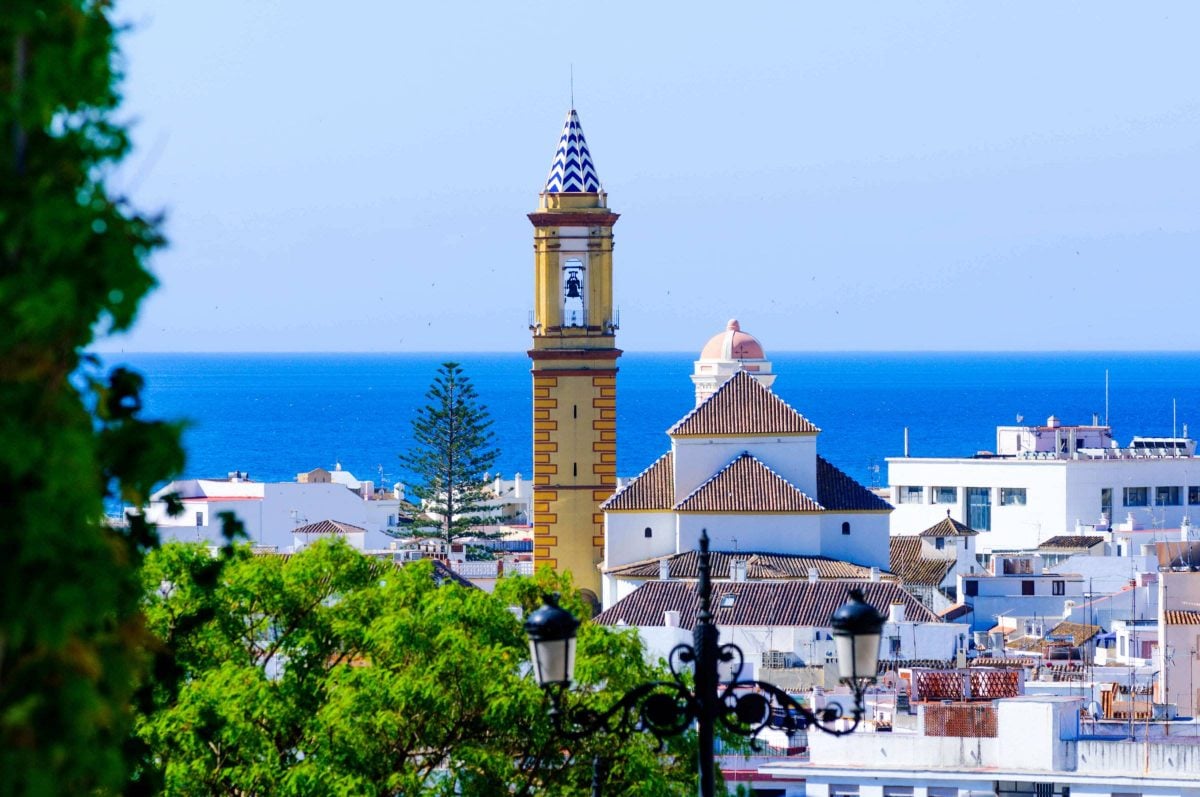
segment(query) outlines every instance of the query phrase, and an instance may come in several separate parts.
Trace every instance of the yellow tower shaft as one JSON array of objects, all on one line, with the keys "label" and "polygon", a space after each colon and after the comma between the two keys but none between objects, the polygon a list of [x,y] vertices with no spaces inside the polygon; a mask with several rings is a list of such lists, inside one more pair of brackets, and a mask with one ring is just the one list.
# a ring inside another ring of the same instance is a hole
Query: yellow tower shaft
[{"label": "yellow tower shaft", "polygon": [[531,357],[533,381],[533,523],[535,564],[544,562],[561,571],[571,571],[578,586],[600,595],[599,565],[603,557],[603,517],[597,506],[614,492],[616,481],[616,362],[622,351],[616,348],[612,288],[612,229],[619,215],[608,210],[604,193],[542,193],[539,211],[528,215],[534,226],[535,296]]}]

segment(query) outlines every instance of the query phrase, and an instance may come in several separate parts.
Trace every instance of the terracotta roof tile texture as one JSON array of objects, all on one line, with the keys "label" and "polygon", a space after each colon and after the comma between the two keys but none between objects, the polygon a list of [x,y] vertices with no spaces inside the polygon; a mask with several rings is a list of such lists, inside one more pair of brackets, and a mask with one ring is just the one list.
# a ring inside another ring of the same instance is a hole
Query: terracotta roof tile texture
[{"label": "terracotta roof tile texture", "polygon": [[681,512],[820,512],[823,507],[749,453],[743,453],[678,504],[675,509]]},{"label": "terracotta roof tile texture", "polygon": [[[827,627],[832,613],[848,600],[848,584],[835,581],[797,582],[723,582],[714,586],[712,604],[713,619],[720,626],[764,626]],[[661,626],[665,625],[664,612],[670,610],[679,611],[681,628],[693,628],[698,605],[695,583],[690,581],[650,581],[599,614],[594,621],[602,625]],[[918,622],[939,622],[937,617],[898,585],[890,582],[854,582],[853,585],[863,590],[866,601],[886,616],[891,603],[904,604],[907,619]]]},{"label": "terracotta roof tile texture", "polygon": [[955,565],[955,559],[930,559],[921,557],[922,543],[919,534],[890,537],[890,567],[893,573],[905,584],[936,587],[940,585]]},{"label": "terracotta roof tile texture", "polygon": [[1078,646],[1085,643],[1101,632],[1101,627],[1097,625],[1075,623],[1067,621],[1062,621],[1052,628],[1046,637],[1071,637],[1071,645]]},{"label": "terracotta roof tile texture", "polygon": [[1097,535],[1059,535],[1048,539],[1039,545],[1039,549],[1082,550],[1086,550],[1105,541],[1105,537]]},{"label": "terracotta roof tile texture", "polygon": [[[715,580],[730,578],[731,563],[736,559],[746,560],[746,578],[752,580],[785,580],[808,579],[809,568],[815,568],[820,579],[870,579],[872,568],[826,557],[752,552],[731,552],[713,551],[711,555],[711,572]],[[668,557],[669,577],[677,579],[698,579],[698,555],[696,551],[689,551]],[[660,559],[652,559],[611,569],[606,572],[617,577],[658,579]]]},{"label": "terracotta roof tile texture", "polygon": [[327,534],[340,535],[365,532],[365,529],[349,524],[337,521],[327,520],[324,520],[298,527],[294,530],[293,534]]},{"label": "terracotta roof tile texture", "polygon": [[745,371],[739,371],[708,398],[668,430],[669,435],[682,437],[691,436],[705,437],[722,435],[739,436],[794,434],[816,434],[821,430]]},{"label": "terracotta roof tile texture", "polygon": [[978,532],[966,525],[959,522],[948,516],[922,532],[917,536],[924,537],[951,537],[976,536]]},{"label": "terracotta roof tile texture", "polygon": [[1167,610],[1165,613],[1165,624],[1170,625],[1200,625],[1200,611],[1192,610]]},{"label": "terracotta roof tile texture", "polygon": [[667,452],[637,476],[601,504],[599,509],[607,511],[627,511],[670,510],[674,504],[674,468],[673,453]]},{"label": "terracotta roof tile texture", "polygon": [[873,493],[823,458],[817,455],[817,494],[816,499],[827,511],[889,511],[893,508],[889,503]]}]

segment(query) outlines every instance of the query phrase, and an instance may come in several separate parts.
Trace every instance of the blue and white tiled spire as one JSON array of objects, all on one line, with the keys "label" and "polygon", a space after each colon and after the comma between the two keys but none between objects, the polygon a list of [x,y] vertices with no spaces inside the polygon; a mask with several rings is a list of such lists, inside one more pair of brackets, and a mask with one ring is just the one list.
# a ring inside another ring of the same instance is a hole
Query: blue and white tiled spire
[{"label": "blue and white tiled spire", "polygon": [[568,114],[559,141],[552,166],[543,192],[550,193],[574,192],[599,192],[600,185],[576,111],[572,108]]}]

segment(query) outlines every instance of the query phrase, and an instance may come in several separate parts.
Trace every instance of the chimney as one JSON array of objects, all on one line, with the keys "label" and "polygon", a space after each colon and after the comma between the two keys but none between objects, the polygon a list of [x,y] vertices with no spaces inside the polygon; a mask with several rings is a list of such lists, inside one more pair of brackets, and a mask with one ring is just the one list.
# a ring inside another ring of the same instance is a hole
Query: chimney
[{"label": "chimney", "polygon": [[493,491],[496,496],[498,496],[501,494],[502,484],[500,473],[498,472],[495,477],[493,487]]},{"label": "chimney", "polygon": [[747,573],[747,561],[742,559],[734,558],[730,562],[730,580],[736,582],[745,582]]},{"label": "chimney", "polygon": [[664,610],[664,626],[670,628],[675,628],[679,627],[680,619],[680,612],[676,610]]},{"label": "chimney", "polygon": [[813,585],[819,581],[819,571],[817,567],[808,567],[808,582]]},{"label": "chimney", "polygon": [[879,567],[873,566],[870,571],[870,581],[876,583],[881,580],[881,572]]},{"label": "chimney", "polygon": [[894,602],[889,606],[888,623],[895,624],[905,623],[905,605],[902,603]]},{"label": "chimney", "polygon": [[523,497],[522,492],[522,477],[519,472],[514,475],[514,483],[513,494],[514,498],[519,498]]},{"label": "chimney", "polygon": [[670,576],[670,566],[669,557],[664,557],[658,561],[659,569],[659,574],[658,576],[659,580],[669,580]]}]

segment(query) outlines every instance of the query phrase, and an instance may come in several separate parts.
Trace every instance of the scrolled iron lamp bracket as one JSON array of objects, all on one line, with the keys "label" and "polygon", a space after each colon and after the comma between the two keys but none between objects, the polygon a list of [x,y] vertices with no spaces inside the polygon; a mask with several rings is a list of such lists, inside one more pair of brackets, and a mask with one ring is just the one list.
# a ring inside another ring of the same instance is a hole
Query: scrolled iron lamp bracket
[{"label": "scrolled iron lamp bracket", "polygon": [[[598,733],[648,732],[664,744],[667,737],[681,734],[694,724],[698,731],[700,796],[714,795],[714,729],[718,723],[730,732],[750,738],[752,748],[761,748],[756,736],[768,726],[788,731],[815,729],[837,737],[854,732],[863,719],[865,690],[875,680],[883,616],[866,602],[861,589],[850,589],[850,599],[829,619],[837,649],[841,681],[852,689],[854,707],[848,718],[839,702],[815,712],[770,682],[740,678],[745,663],[743,651],[734,643],[718,644],[719,630],[712,618],[709,540],[705,530],[700,539],[698,588],[699,606],[692,644],[678,644],[667,656],[671,679],[637,685],[604,711],[583,707],[568,707],[566,697],[573,673],[575,633],[579,621],[557,604],[557,595],[546,596],[545,604],[530,614],[524,626],[529,637],[535,676],[551,698],[549,711],[557,731],[566,739],[579,740]],[[695,674],[690,685],[683,672],[690,667]],[[729,676],[722,684],[718,674],[722,665]]]}]

